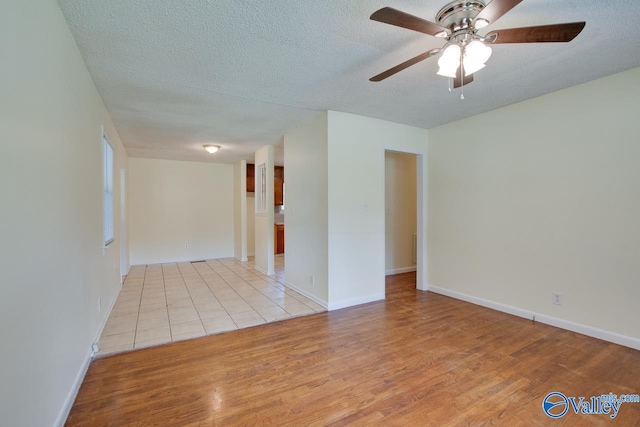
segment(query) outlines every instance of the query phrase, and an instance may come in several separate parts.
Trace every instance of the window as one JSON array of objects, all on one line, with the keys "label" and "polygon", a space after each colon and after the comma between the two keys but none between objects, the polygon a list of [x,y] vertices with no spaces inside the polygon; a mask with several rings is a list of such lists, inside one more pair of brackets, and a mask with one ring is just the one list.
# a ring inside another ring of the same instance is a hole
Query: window
[{"label": "window", "polygon": [[114,178],[113,155],[113,149],[103,132],[103,219],[103,244],[105,248],[114,241],[114,194]]}]

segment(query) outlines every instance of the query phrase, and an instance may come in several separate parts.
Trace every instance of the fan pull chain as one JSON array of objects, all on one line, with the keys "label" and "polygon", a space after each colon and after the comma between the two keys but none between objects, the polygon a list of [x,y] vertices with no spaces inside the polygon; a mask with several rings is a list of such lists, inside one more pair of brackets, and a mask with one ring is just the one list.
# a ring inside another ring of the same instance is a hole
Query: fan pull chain
[{"label": "fan pull chain", "polygon": [[461,91],[461,95],[460,99],[462,100],[466,99],[464,97],[464,60],[463,62],[464,56],[464,46],[460,51],[460,65]]}]

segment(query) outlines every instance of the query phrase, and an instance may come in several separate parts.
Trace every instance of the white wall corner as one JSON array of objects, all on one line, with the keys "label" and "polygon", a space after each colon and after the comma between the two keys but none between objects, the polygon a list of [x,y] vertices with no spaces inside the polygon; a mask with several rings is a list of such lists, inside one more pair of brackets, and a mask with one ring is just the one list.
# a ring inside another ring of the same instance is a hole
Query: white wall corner
[{"label": "white wall corner", "polygon": [[379,294],[374,294],[356,298],[342,300],[333,302],[329,302],[327,309],[331,311],[354,306],[364,304],[381,300],[385,299],[385,293],[377,293]]},{"label": "white wall corner", "polygon": [[274,255],[274,196],[274,145],[268,145],[255,152],[255,158],[256,178],[255,182],[256,190],[259,190],[262,182],[262,177],[259,171],[260,165],[265,165],[265,187],[264,199],[261,198],[261,192],[257,191],[255,195],[257,207],[263,199],[266,212],[256,212],[255,219],[255,245],[254,249],[255,255],[255,264],[256,268],[260,267],[260,271],[265,274],[270,275],[275,274]]},{"label": "white wall corner", "polygon": [[271,274],[268,273],[268,271],[261,267],[256,265],[254,265],[254,269],[258,271],[263,274],[268,275],[273,275],[273,273]]},{"label": "white wall corner", "polygon": [[54,423],[54,427],[63,427],[65,424],[81,386],[90,365],[92,358],[93,351],[91,346],[84,359],[78,371],[70,389],[65,399],[62,407]]},{"label": "white wall corner", "polygon": [[[429,291],[431,286],[426,283],[422,283],[421,281],[417,281],[416,289],[423,291]],[[420,274],[420,270],[418,270],[417,272],[418,276]]]},{"label": "white wall corner", "polygon": [[384,271],[386,276],[392,275],[406,273],[410,272],[414,272],[418,269],[417,268],[416,266],[412,266],[410,267],[398,268]]},{"label": "white wall corner", "polygon": [[326,309],[328,308],[328,305],[327,301],[325,301],[312,294],[307,291],[296,286],[290,283],[285,281],[284,284],[287,287],[297,292],[310,299],[316,303],[320,305]]},{"label": "white wall corner", "polygon": [[108,306],[107,310],[106,310],[100,325],[94,339],[93,343],[98,343],[98,342],[110,315],[113,308],[122,289],[123,285],[122,277],[121,275],[121,280],[117,290],[114,295]]},{"label": "white wall corner", "polygon": [[588,336],[610,342],[635,349],[640,351],[640,339],[623,335],[593,327],[538,313],[512,306],[473,296],[443,288],[429,285],[428,290],[432,292],[468,302],[485,307],[527,319],[532,319],[535,315],[535,321]]}]

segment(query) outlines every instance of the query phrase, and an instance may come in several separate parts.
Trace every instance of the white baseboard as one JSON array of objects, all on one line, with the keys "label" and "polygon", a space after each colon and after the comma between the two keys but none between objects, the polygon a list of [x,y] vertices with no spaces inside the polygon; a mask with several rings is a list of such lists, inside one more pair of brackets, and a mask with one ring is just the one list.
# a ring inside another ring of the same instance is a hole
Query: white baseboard
[{"label": "white baseboard", "polygon": [[92,359],[92,351],[91,348],[86,355],[82,364],[75,378],[71,388],[55,421],[54,426],[57,427],[63,427],[67,419],[82,383]]},{"label": "white baseboard", "polygon": [[528,319],[533,319],[534,315],[536,321],[542,323],[603,340],[638,350],[640,350],[640,339],[623,335],[589,326],[550,316],[496,302],[435,286],[429,285],[427,290],[440,294],[506,313]]},{"label": "white baseboard", "polygon": [[350,299],[334,302],[329,303],[327,309],[330,311],[336,310],[349,307],[385,299],[385,293],[380,293],[357,298]]},{"label": "white baseboard", "polygon": [[248,257],[233,257],[237,260],[241,262],[244,262],[248,261]]},{"label": "white baseboard", "polygon": [[272,276],[276,273],[274,272],[272,272],[270,273],[262,268],[256,265],[254,265],[254,269],[260,272],[260,273],[264,274],[268,276]]},{"label": "white baseboard", "polygon": [[287,287],[299,293],[307,298],[308,298],[320,305],[326,309],[327,309],[327,302],[322,300],[306,291],[290,283],[285,281],[284,284]]},{"label": "white baseboard", "polygon": [[284,285],[310,299],[330,311],[362,304],[385,299],[384,293],[380,294],[376,294],[360,298],[345,300],[329,304],[325,301],[322,300],[297,286],[285,281]]},{"label": "white baseboard", "polygon": [[412,267],[407,267],[395,269],[387,270],[386,269],[385,274],[386,276],[391,275],[399,274],[403,273],[414,272],[416,271],[416,266],[410,266]]},{"label": "white baseboard", "polygon": [[[93,343],[97,344],[103,331],[104,327],[105,327],[112,310],[122,289],[123,285],[122,280],[117,290],[109,305],[98,329],[97,333],[94,338]],[[92,353],[91,358],[95,355]]]},{"label": "white baseboard", "polygon": [[152,265],[170,263],[180,263],[195,262],[205,260],[213,260],[229,258],[234,258],[234,254],[229,254],[227,255],[204,255],[198,256],[196,255],[187,257],[167,258],[148,259],[134,260],[136,262],[132,262],[132,266],[143,265]]},{"label": "white baseboard", "polygon": [[[71,388],[55,421],[54,426],[58,427],[63,427],[67,419],[76,397],[92,360],[95,355],[94,350],[94,344],[97,344],[104,329],[123,286],[123,278],[124,276],[120,276],[117,289],[105,312],[88,352],[84,359],[82,364],[75,378]],[[130,269],[130,265],[127,271],[127,275]]]},{"label": "white baseboard", "polygon": [[[93,351],[93,345],[92,345],[81,366],[72,385],[72,387],[67,396],[56,420],[54,425],[60,427],[64,426],[81,385],[88,369],[91,361],[95,355]],[[109,318],[112,310],[122,289],[123,283],[121,279],[118,288],[107,309],[95,336],[92,344],[97,344]]]}]

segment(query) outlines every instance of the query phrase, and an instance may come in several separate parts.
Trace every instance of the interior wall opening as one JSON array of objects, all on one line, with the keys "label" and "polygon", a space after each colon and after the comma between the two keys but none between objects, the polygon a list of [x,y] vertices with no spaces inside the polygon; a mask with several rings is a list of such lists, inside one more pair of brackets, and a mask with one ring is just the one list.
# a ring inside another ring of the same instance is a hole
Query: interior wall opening
[{"label": "interior wall opening", "polygon": [[385,276],[398,274],[416,272],[418,267],[418,249],[420,236],[418,234],[418,191],[419,187],[418,176],[418,156],[414,154],[387,150],[385,154]]}]

